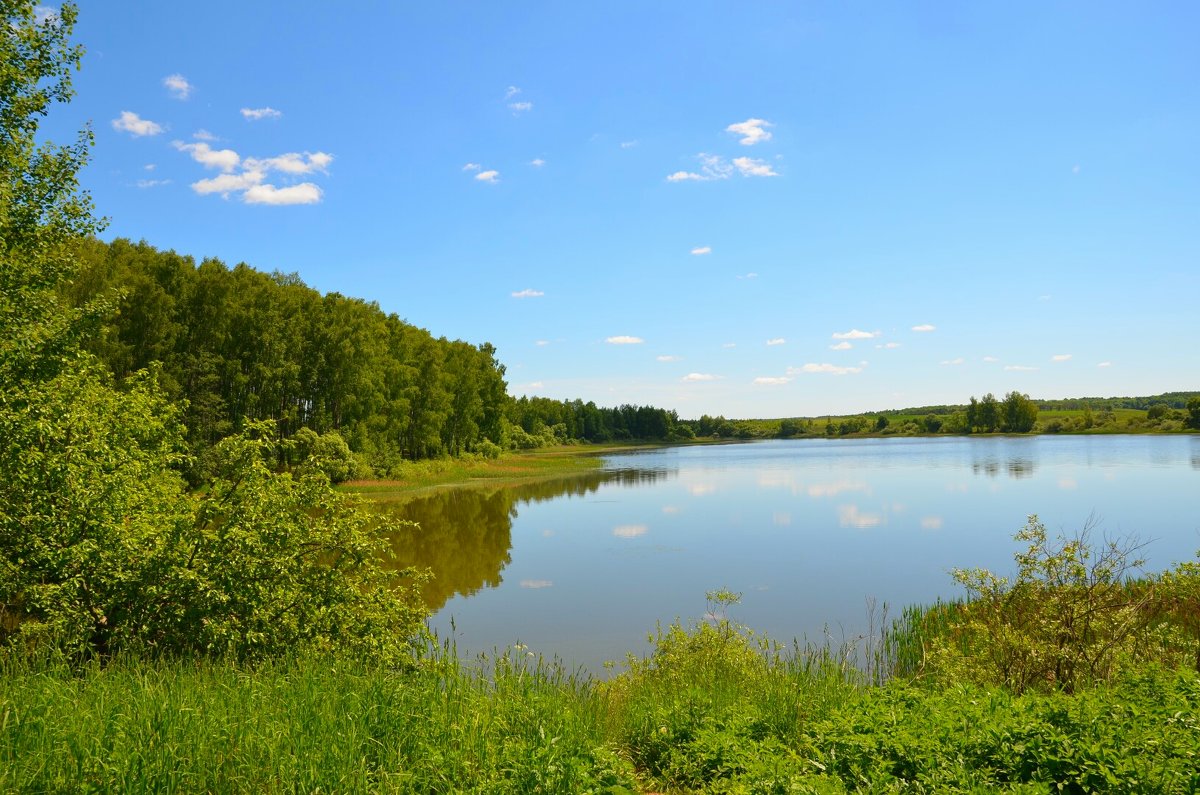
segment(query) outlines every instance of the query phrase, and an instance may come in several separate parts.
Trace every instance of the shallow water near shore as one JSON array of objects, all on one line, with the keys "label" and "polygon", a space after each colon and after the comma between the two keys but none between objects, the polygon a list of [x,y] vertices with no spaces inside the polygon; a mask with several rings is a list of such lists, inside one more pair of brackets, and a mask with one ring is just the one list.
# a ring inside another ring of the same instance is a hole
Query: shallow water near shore
[{"label": "shallow water near shore", "polygon": [[604,469],[575,477],[514,486],[447,489],[384,508],[421,525],[394,535],[395,565],[429,566],[436,577],[424,590],[433,628],[444,638],[453,637],[462,656],[520,644],[535,652],[602,675],[605,660],[647,650],[646,636],[659,621],[704,619],[706,591],[724,587],[744,595],[729,617],[780,640],[849,641],[869,628],[869,603],[879,623],[885,602],[895,615],[905,605],[962,595],[947,573],[953,567],[983,566],[1003,575],[1013,570],[1014,534],[1036,512],[1051,531],[1071,534],[1090,523],[1094,539],[1138,537],[1150,572],[1193,558],[1200,547],[1200,436],[1041,436],[769,441],[735,445],[677,447],[607,456]]}]

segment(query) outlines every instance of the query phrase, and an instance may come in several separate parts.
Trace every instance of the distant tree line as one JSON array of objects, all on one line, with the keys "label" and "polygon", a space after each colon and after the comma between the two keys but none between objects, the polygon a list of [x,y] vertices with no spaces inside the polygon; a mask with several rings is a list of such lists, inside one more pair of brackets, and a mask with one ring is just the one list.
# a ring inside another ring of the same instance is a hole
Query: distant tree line
[{"label": "distant tree line", "polygon": [[66,297],[76,306],[107,299],[112,306],[87,346],[120,380],[157,362],[161,387],[182,409],[189,445],[203,465],[205,451],[253,421],[272,420],[279,439],[295,443],[278,447],[281,465],[305,460],[312,450],[321,450],[326,461],[342,456],[345,465],[327,472],[331,477],[385,475],[403,461],[474,452],[494,457],[503,449],[576,441],[670,440],[691,434],[674,412],[646,406],[597,407],[594,403],[510,397],[495,347],[439,337],[381,310],[376,303],[314,290],[294,274],[264,273],[241,263],[232,268],[213,258],[200,261],[122,238],[108,244],[94,239],[83,245],[79,272]]},{"label": "distant tree line", "polygon": [[547,398],[523,396],[512,401],[508,409],[510,445],[516,448],[527,448],[556,443],[561,444],[574,441],[603,442],[630,440],[676,441],[693,438],[695,433],[689,424],[680,420],[675,411],[653,407],[625,404],[614,408],[597,407],[594,402],[576,399],[559,401]]}]

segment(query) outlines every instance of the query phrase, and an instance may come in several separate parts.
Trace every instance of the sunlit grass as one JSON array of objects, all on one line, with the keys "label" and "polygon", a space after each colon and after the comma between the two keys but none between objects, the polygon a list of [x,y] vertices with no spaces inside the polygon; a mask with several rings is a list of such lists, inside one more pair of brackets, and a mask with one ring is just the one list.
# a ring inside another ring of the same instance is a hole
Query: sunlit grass
[{"label": "sunlit grass", "polygon": [[462,661],[451,644],[430,645],[410,671],[389,670],[313,655],[249,668],[220,662],[155,661],[126,658],[75,669],[49,658],[0,657],[0,792],[481,792],[510,793],[972,791],[1195,791],[1200,784],[1200,675],[1147,666],[1072,695],[1059,692],[1015,694],[1003,688],[889,675],[912,666],[911,651],[953,623],[953,607],[904,612],[895,630],[844,644],[778,644],[721,616],[689,626],[675,622],[654,632],[651,655],[631,658],[608,680],[597,682],[516,646]]}]

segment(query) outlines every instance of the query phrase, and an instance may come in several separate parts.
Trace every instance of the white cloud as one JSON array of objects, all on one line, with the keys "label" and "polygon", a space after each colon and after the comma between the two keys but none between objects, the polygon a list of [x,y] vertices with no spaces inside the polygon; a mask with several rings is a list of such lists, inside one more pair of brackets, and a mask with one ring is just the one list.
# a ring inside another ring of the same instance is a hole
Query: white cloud
[{"label": "white cloud", "polygon": [[827,363],[807,363],[798,368],[790,367],[786,370],[788,375],[795,375],[803,373],[818,374],[826,374],[841,375],[862,373],[863,367],[845,366],[838,366]]},{"label": "white cloud", "polygon": [[786,377],[774,377],[760,376],[753,379],[753,384],[759,385],[774,386],[783,385],[788,383],[793,379]]},{"label": "white cloud", "polygon": [[524,101],[511,103],[507,106],[516,113],[525,112],[531,110],[533,106],[532,102]]},{"label": "white cloud", "polygon": [[193,133],[193,138],[198,140],[212,142],[218,140],[217,136],[205,129],[200,129]]},{"label": "white cloud", "polygon": [[278,188],[269,184],[256,185],[247,190],[242,200],[249,204],[289,205],[318,203],[323,193],[318,186],[312,183],[301,183],[296,185],[283,188]]},{"label": "white cloud", "polygon": [[774,171],[771,165],[762,160],[745,157],[739,157],[732,160],[733,164],[743,176],[765,177],[772,176],[779,176],[778,172]]},{"label": "white cloud", "polygon": [[984,356],[982,359],[983,362],[990,363],[996,363],[1000,360],[993,356]]},{"label": "white cloud", "polygon": [[173,74],[164,78],[162,82],[174,98],[181,100],[186,100],[192,90],[192,86],[182,74]]},{"label": "white cloud", "polygon": [[620,538],[632,538],[644,535],[649,531],[647,525],[622,525],[614,528],[612,531],[613,536]]},{"label": "white cloud", "polygon": [[772,139],[772,134],[763,128],[773,126],[763,119],[751,118],[743,122],[730,124],[725,131],[741,136],[739,142],[743,145],[752,145]]},{"label": "white cloud", "polygon": [[722,348],[727,349],[731,349],[736,347],[736,343],[731,342],[727,342],[722,344]]},{"label": "white cloud", "polygon": [[332,162],[333,157],[327,153],[321,152],[309,153],[311,152],[297,153],[291,152],[274,157],[258,159],[246,158],[245,167],[250,170],[274,170],[293,175],[307,174],[316,171],[325,171],[327,166]]},{"label": "white cloud", "polygon": [[505,100],[511,99],[513,97],[521,93],[521,89],[515,86],[510,86],[506,89],[505,96]]},{"label": "white cloud", "polygon": [[704,382],[718,380],[719,376],[712,374],[692,372],[680,379],[685,382]]},{"label": "white cloud", "polygon": [[[208,168],[214,168],[224,172],[230,172],[239,165],[241,159],[235,151],[228,149],[214,150],[205,142],[187,144],[180,141],[173,141],[172,144],[177,150],[188,153],[192,159]],[[262,169],[251,167],[251,161],[247,161],[247,171],[258,171]]]},{"label": "white cloud", "polygon": [[540,579],[524,579],[519,582],[519,587],[527,589],[540,589],[552,587],[554,583],[550,580]]},{"label": "white cloud", "polygon": [[255,109],[249,108],[243,108],[239,111],[244,118],[250,121],[254,121],[271,118],[270,119],[280,118],[283,114],[279,111],[269,106]]},{"label": "white cloud", "polygon": [[157,167],[155,163],[144,164],[143,169],[147,171],[154,171]]},{"label": "white cloud", "polygon": [[622,335],[605,338],[607,343],[616,345],[639,344],[645,343],[641,337],[623,335]]},{"label": "white cloud", "polygon": [[476,180],[492,184],[499,182],[499,172],[495,170],[486,170],[488,171],[483,171],[475,175]]},{"label": "white cloud", "polygon": [[122,111],[119,117],[111,122],[113,128],[118,131],[127,132],[136,137],[150,136],[159,134],[164,131],[164,127],[156,122],[141,118],[138,114],[128,111]]},{"label": "white cloud", "polygon": [[539,347],[547,346],[551,343],[547,340],[538,340],[534,343]]},{"label": "white cloud", "polygon": [[932,332],[936,330],[936,326],[929,324],[923,324],[919,325],[913,326],[911,330],[915,332]]},{"label": "white cloud", "polygon": [[1039,370],[1037,367],[1020,365],[1019,365],[1008,365],[1004,367],[1005,371],[1027,372]]},{"label": "white cloud", "polygon": [[481,165],[477,163],[469,162],[464,164],[462,168],[463,171],[477,171],[481,169]]},{"label": "white cloud", "polygon": [[883,347],[887,349],[896,349],[902,347],[902,344],[897,342],[887,342]]},{"label": "white cloud", "polygon": [[693,248],[690,253],[693,255],[706,255],[711,253],[712,249],[710,246],[702,246]]},{"label": "white cloud", "polygon": [[261,183],[265,175],[260,172],[244,172],[240,174],[223,174],[213,178],[200,180],[191,184],[191,188],[200,195],[206,195],[216,193],[226,197],[232,192],[247,190]]},{"label": "white cloud", "polygon": [[1068,361],[1072,358],[1072,354],[1058,354],[1052,356],[1051,360],[1055,362],[1063,362]]},{"label": "white cloud", "polygon": [[734,167],[725,161],[721,156],[701,153],[696,156],[701,165],[699,173],[684,171],[679,171],[667,176],[667,180],[672,182],[687,181],[708,181],[728,179],[734,173]]},{"label": "white cloud", "polygon": [[539,290],[527,289],[529,288],[518,291],[512,292],[510,297],[522,299],[525,298],[540,297],[544,296],[544,292]]},{"label": "white cloud", "polygon": [[535,381],[528,384],[528,388],[533,389],[541,389],[544,387],[544,383],[541,381]]},{"label": "white cloud", "polygon": [[1052,296],[1048,294],[1039,295],[1037,300],[1041,302],[1046,302],[1051,300]]},{"label": "white cloud", "polygon": [[1080,165],[1077,164],[1072,167],[1072,174],[1076,174],[1080,173]]},{"label": "white cloud", "polygon": [[964,357],[958,357],[948,360],[944,360],[940,362],[941,365],[946,366],[956,366],[964,364]]},{"label": "white cloud", "polygon": [[755,272],[750,272],[743,275],[738,275],[736,278],[740,280],[751,280],[757,278],[758,274]]},{"label": "white cloud", "polygon": [[619,144],[622,149],[627,149],[632,148],[637,146],[639,142],[636,140],[632,140],[628,141],[624,141]]},{"label": "white cloud", "polygon": [[39,25],[43,25],[47,23],[57,24],[58,20],[58,9],[43,5],[37,5],[34,10],[34,16],[35,22]]},{"label": "white cloud", "polygon": [[656,357],[656,361],[663,362],[674,362],[681,361],[682,357],[675,355],[660,355]]},{"label": "white cloud", "polygon": [[861,331],[857,329],[852,329],[848,332],[832,333],[831,338],[839,340],[860,340],[876,338],[880,336],[881,332],[871,332]]},{"label": "white cloud", "polygon": [[536,158],[530,161],[530,165],[535,167],[540,168],[545,165],[545,160],[540,158]]},{"label": "white cloud", "polygon": [[782,345],[786,343],[786,338],[774,338],[766,341],[766,346],[775,346]]},{"label": "white cloud", "polygon": [[830,350],[849,350],[854,346],[849,342],[844,341],[830,346]]},{"label": "white cloud", "polygon": [[1097,367],[1106,368],[1112,366],[1112,362],[1108,361],[1104,361],[1097,364]]},{"label": "white cloud", "polygon": [[145,189],[150,188],[167,185],[172,181],[168,179],[164,180],[146,179],[136,181],[136,186],[141,189]]}]

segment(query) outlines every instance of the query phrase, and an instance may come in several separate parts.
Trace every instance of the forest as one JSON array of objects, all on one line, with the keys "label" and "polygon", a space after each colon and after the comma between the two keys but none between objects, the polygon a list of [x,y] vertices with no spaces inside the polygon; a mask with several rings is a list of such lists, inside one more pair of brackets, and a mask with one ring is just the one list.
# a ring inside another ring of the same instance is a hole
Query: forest
[{"label": "forest", "polygon": [[266,274],[241,263],[231,268],[216,259],[195,259],[120,238],[108,244],[93,237],[80,246],[79,272],[63,296],[76,308],[102,303],[109,307],[85,345],[120,382],[140,370],[157,367],[158,382],[170,400],[181,406],[188,441],[202,468],[206,451],[250,422],[272,420],[278,440],[295,442],[280,449],[280,466],[301,462],[316,443],[332,453],[343,449],[347,477],[386,477],[403,461],[476,453],[493,458],[506,449],[525,449],[573,441],[672,440],[693,435],[674,412],[648,406],[597,407],[594,403],[508,396],[504,369],[493,346],[437,337],[366,300],[318,292],[293,274]]}]

